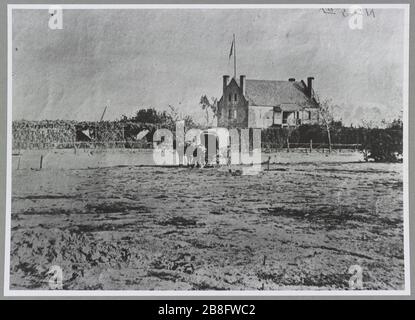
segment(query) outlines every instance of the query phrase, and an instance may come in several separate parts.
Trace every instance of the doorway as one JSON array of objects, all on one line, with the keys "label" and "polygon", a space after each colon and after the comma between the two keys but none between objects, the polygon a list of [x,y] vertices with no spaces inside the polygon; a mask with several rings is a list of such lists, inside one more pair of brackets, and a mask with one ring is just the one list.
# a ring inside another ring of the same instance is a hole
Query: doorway
[{"label": "doorway", "polygon": [[209,133],[203,133],[202,143],[206,149],[205,155],[205,159],[206,165],[213,164],[219,164],[219,139],[217,135],[213,133],[207,132]]}]

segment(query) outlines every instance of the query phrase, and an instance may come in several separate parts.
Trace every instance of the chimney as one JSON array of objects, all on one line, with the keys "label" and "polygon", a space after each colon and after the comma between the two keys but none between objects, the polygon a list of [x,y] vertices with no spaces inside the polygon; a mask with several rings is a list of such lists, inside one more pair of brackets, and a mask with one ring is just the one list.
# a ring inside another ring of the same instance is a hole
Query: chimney
[{"label": "chimney", "polygon": [[244,75],[240,75],[240,83],[239,83],[242,94],[245,96],[245,86],[246,88],[245,82],[246,76]]},{"label": "chimney", "polygon": [[313,90],[312,86],[312,82],[314,79],[314,77],[308,77],[307,80],[307,92],[309,97],[311,98],[312,96]]},{"label": "chimney", "polygon": [[225,94],[226,88],[228,84],[229,75],[223,75],[223,95]]},{"label": "chimney", "polygon": [[291,82],[295,82],[295,78],[289,78],[288,81]]}]

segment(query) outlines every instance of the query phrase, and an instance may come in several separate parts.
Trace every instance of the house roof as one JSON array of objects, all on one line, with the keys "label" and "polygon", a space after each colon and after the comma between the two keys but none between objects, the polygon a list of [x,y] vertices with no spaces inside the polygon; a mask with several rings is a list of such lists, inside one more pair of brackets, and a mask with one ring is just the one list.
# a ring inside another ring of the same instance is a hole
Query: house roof
[{"label": "house roof", "polygon": [[302,81],[291,81],[257,80],[246,79],[245,97],[252,106],[265,106],[300,105],[306,107],[317,107],[317,103],[315,99],[311,99],[307,96],[305,83]]},{"label": "house roof", "polygon": [[297,104],[295,103],[283,103],[285,104],[281,104],[275,107],[274,106],[274,111],[279,112],[284,111],[289,112],[298,111],[299,109]]}]

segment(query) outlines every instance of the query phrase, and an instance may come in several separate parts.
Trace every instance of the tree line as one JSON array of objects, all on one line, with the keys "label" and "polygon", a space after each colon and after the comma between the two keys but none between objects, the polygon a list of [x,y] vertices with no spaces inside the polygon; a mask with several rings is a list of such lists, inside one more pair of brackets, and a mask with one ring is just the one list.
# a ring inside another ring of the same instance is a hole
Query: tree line
[{"label": "tree line", "polygon": [[[140,132],[148,131],[142,142],[144,146],[151,147],[153,133],[160,128],[164,128],[174,132],[177,121],[184,121],[185,129],[196,128],[202,129],[206,127],[199,124],[188,115],[182,116],[173,106],[169,106],[169,111],[158,111],[154,108],[138,109],[134,115],[128,117],[124,115],[118,120],[112,121],[81,122],[58,120],[30,121],[13,121],[13,148],[44,148],[58,144],[62,147],[66,147],[78,141],[93,141],[102,142],[119,141],[125,143],[125,147],[136,147]],[[340,121],[335,121],[330,108],[330,104],[323,102],[320,107],[320,123],[313,125],[303,125],[296,127],[270,127],[261,131],[261,140],[263,149],[277,149],[286,148],[288,144],[306,144],[310,143],[326,145],[330,153],[332,146],[341,144],[358,145],[358,149],[365,153],[367,159],[392,162],[400,159],[403,153],[403,122],[399,118],[389,123],[384,122],[380,128],[369,125],[356,127],[343,125]],[[206,96],[202,96],[200,103],[202,110],[206,111],[206,119],[208,124],[210,119],[207,110],[215,115],[217,110],[217,102],[213,97],[210,101]]]},{"label": "tree line", "polygon": [[278,127],[272,127],[262,130],[261,134],[262,146],[266,149],[276,149],[287,148],[291,142],[292,145],[305,144],[324,144],[330,153],[334,145],[356,145],[356,148],[365,153],[366,160],[372,159],[375,161],[395,162],[400,160],[403,154],[403,124],[402,120],[398,119],[388,123],[384,122],[383,128],[375,127],[362,127],[345,126],[339,121],[331,121],[328,126],[324,125],[303,125],[293,128],[286,127],[282,128]]}]

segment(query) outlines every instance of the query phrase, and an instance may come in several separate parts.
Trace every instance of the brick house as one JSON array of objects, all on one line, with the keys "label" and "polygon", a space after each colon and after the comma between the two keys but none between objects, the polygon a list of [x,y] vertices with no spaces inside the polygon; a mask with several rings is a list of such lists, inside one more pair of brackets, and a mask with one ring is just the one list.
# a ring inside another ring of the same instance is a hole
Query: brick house
[{"label": "brick house", "polygon": [[273,126],[296,126],[302,124],[313,124],[318,122],[318,101],[312,86],[313,77],[307,77],[307,85],[303,80],[297,81],[291,77],[288,81],[260,80],[254,80],[246,79],[244,75],[240,75],[239,84],[234,77],[229,82],[229,76],[223,75],[223,94],[218,103],[218,127],[265,128]]}]

